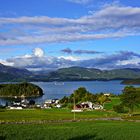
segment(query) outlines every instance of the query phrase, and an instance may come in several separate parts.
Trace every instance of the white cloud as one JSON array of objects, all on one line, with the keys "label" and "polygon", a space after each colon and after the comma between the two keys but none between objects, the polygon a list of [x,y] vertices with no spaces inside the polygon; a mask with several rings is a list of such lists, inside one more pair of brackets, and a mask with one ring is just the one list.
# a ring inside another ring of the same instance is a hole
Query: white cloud
[{"label": "white cloud", "polygon": [[66,60],[77,61],[82,59],[77,57],[71,56],[61,56],[57,58],[61,59],[62,59],[62,58]]},{"label": "white cloud", "polygon": [[23,56],[19,56],[14,58],[9,58],[6,60],[0,60],[0,63],[7,65],[8,65],[21,68],[25,68],[29,70],[32,70],[37,71],[35,70],[56,69],[61,68],[74,66],[87,67],[103,69],[125,68],[139,68],[140,66],[140,54],[132,52],[127,51],[123,51],[121,52],[115,53],[111,55],[104,55],[91,58],[88,58],[84,59],[80,57],[71,56],[64,56],[54,57],[43,55],[42,55],[38,57],[38,55],[36,56],[33,54],[27,54]]},{"label": "white cloud", "polygon": [[[45,16],[37,17],[28,17],[6,18],[0,18],[0,22],[1,28],[4,32],[0,33],[0,46],[9,45],[29,44],[54,43],[69,42],[89,40],[109,38],[118,38],[127,36],[131,36],[140,35],[140,7],[127,7],[115,5],[108,5],[97,11],[96,11],[89,15],[83,16],[79,18],[54,18]],[[15,32],[15,27],[19,27],[16,30]]]},{"label": "white cloud", "polygon": [[34,55],[37,57],[43,57],[44,55],[44,51],[40,48],[35,48],[33,51]]},{"label": "white cloud", "polygon": [[10,66],[14,66],[14,62],[9,62],[5,60],[0,59],[0,63],[4,65]]},{"label": "white cloud", "polygon": [[92,1],[93,0],[66,0],[73,3],[82,4],[86,4]]}]

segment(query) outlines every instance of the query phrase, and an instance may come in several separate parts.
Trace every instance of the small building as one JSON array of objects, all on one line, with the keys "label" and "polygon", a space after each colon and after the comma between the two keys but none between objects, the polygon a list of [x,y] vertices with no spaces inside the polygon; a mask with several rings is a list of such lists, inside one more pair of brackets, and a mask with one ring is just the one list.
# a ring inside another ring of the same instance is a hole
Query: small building
[{"label": "small building", "polygon": [[20,106],[21,104],[21,100],[15,100],[17,101],[13,101],[13,105],[16,106]]},{"label": "small building", "polygon": [[56,108],[61,108],[61,106],[62,105],[58,104],[57,103]]},{"label": "small building", "polygon": [[12,106],[10,106],[11,111],[12,109],[19,110],[23,109],[22,106],[14,105]]},{"label": "small building", "polygon": [[108,93],[104,93],[105,94],[103,95],[108,97],[112,94]]},{"label": "small building", "polygon": [[103,108],[103,106],[98,104],[94,104],[93,107],[93,109],[98,110],[102,110]]},{"label": "small building", "polygon": [[45,104],[52,104],[52,100],[50,99],[48,100],[47,101],[46,99]]},{"label": "small building", "polygon": [[83,112],[83,110],[81,109],[75,109],[71,110],[71,112]]},{"label": "small building", "polygon": [[58,104],[59,103],[59,99],[52,99],[52,103],[54,104]]},{"label": "small building", "polygon": [[88,101],[86,102],[82,102],[81,104],[83,108],[92,109],[93,107],[92,108],[93,104],[93,103]]}]

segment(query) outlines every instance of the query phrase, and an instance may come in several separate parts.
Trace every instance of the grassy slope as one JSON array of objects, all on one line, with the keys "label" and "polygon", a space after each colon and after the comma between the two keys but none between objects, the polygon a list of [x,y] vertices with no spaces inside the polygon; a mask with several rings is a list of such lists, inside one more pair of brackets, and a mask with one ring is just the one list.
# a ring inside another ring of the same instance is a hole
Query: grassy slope
[{"label": "grassy slope", "polygon": [[[67,109],[53,109],[39,110],[35,109],[37,110],[4,110],[0,112],[0,121],[19,121],[24,120],[28,121],[33,120],[72,120],[73,118],[73,113],[71,113],[71,110]],[[112,112],[98,111],[85,111],[87,112],[77,113],[76,114],[76,118],[78,119],[93,118],[106,117],[110,117],[117,116],[117,113]]]},{"label": "grassy slope", "polygon": [[0,139],[13,140],[62,140],[139,140],[140,138],[139,132],[140,128],[140,123],[128,122],[98,121],[92,121],[90,122],[79,122],[63,123],[55,124],[55,123],[39,125],[0,125]]},{"label": "grassy slope", "polygon": [[[0,110],[0,121],[20,121],[24,120],[26,121],[43,120],[72,120],[73,118],[73,114],[70,109],[47,109],[43,110],[37,109],[33,109],[35,110]],[[120,101],[119,97],[115,97],[111,98],[112,102],[105,103],[105,107],[106,111],[97,111],[95,110],[91,111],[87,111],[80,113],[76,113],[76,119],[84,119],[97,118],[112,117],[116,117],[125,115],[127,114],[118,114],[113,111],[113,105],[119,104],[120,102]],[[134,114],[140,114],[140,107],[136,108]],[[134,118],[139,119],[140,119],[140,115],[138,115]]]},{"label": "grassy slope", "polygon": [[110,98],[111,100],[111,102],[105,103],[105,106],[104,104],[105,109],[109,110],[113,110],[113,106],[116,105],[120,104],[120,98],[118,97],[114,97]]}]

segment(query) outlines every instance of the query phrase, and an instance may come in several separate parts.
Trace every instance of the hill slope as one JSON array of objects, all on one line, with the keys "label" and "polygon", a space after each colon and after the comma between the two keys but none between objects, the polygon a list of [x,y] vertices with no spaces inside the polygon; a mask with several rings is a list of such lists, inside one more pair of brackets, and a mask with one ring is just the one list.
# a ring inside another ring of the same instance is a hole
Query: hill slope
[{"label": "hill slope", "polygon": [[51,72],[45,72],[47,73],[40,71],[42,72],[31,72],[25,69],[21,69],[8,66],[7,66],[0,64],[0,82],[15,81],[71,81],[90,80],[115,80],[119,79],[122,80],[129,79],[133,79],[140,78],[140,69],[135,69],[129,68],[121,69],[107,70],[103,70],[91,68],[75,67],[65,68],[59,69],[55,71]]},{"label": "hill slope", "polygon": [[29,78],[32,74],[32,72],[28,71],[29,70],[16,68],[10,66],[6,66],[2,64],[0,64],[0,82],[2,82],[7,81],[5,82],[10,81],[19,81],[24,80],[28,77]]},{"label": "hill slope", "polygon": [[91,68],[74,67],[69,67],[71,68],[65,68],[57,70],[58,71],[50,72],[48,75],[48,79],[53,80],[104,80],[121,79],[131,79],[140,78],[140,69],[123,69],[107,70],[102,70]]},{"label": "hill slope", "polygon": [[40,87],[30,83],[22,83],[18,84],[0,84],[0,97],[15,97],[13,96],[22,97],[20,96],[29,97],[36,97],[41,96],[43,95],[43,91]]}]

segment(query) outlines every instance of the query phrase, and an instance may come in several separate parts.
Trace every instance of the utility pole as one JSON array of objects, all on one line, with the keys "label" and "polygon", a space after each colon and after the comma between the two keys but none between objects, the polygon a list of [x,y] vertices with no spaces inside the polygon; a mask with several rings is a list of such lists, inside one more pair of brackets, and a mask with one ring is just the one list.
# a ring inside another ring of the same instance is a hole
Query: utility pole
[{"label": "utility pole", "polygon": [[74,117],[73,115],[74,118],[74,122],[76,120],[75,111],[75,92],[74,95],[74,99],[73,97],[74,101]]}]

